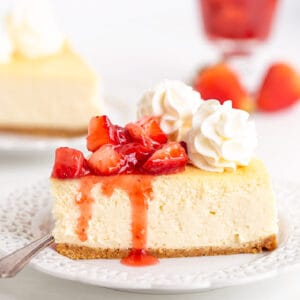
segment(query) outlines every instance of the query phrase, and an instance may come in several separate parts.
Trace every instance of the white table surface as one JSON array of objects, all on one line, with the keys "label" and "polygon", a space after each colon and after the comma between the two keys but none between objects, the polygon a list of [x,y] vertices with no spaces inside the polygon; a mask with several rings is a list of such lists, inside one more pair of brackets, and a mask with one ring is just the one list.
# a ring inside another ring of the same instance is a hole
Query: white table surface
[{"label": "white table surface", "polygon": [[[188,80],[198,66],[216,58],[216,54],[211,46],[206,43],[199,29],[194,0],[158,0],[148,1],[130,0],[124,1],[108,0],[55,0],[53,2],[61,24],[76,47],[90,62],[101,75],[108,99],[117,99],[125,105],[132,107],[131,113],[125,117],[126,121],[132,118],[136,101],[143,90],[165,78]],[[28,268],[21,272],[16,278],[0,280],[0,300],[35,299],[54,300],[67,299],[161,299],[217,299],[221,298],[230,299],[300,299],[300,267],[292,271],[274,278],[247,285],[218,290],[198,295],[153,296],[124,293],[63,280],[57,279]],[[255,115],[260,141],[258,151],[258,155],[265,160],[272,176],[299,183],[300,151],[300,104],[292,109],[277,114],[265,115]],[[269,45],[260,52],[258,70],[273,60],[286,59],[300,67],[300,38],[296,29],[300,24],[299,18],[300,2],[296,0],[282,0],[280,12],[273,36]],[[24,186],[38,179],[49,175],[54,153],[46,151],[42,153],[23,154],[0,152],[0,201],[10,190]]]}]

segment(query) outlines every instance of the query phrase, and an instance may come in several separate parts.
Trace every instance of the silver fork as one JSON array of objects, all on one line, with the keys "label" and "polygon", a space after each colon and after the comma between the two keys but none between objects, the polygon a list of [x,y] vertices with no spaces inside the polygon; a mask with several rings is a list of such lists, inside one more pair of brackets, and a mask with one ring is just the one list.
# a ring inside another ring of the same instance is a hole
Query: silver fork
[{"label": "silver fork", "polygon": [[34,241],[20,249],[19,249],[8,255],[4,257],[0,258],[0,278],[6,278],[13,277],[25,267],[34,256],[47,247],[54,243],[54,237],[50,234],[48,234]]}]

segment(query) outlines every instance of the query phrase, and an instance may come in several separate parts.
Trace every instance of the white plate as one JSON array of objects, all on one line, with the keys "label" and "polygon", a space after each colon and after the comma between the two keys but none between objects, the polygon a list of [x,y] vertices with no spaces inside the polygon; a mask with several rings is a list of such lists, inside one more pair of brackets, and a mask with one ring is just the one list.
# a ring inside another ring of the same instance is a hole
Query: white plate
[{"label": "white plate", "polygon": [[51,151],[60,146],[79,147],[83,145],[85,141],[84,137],[66,138],[44,137],[33,136],[27,135],[14,134],[4,133],[0,133],[0,151],[9,152],[13,152],[17,153],[22,152],[48,151]]},{"label": "white plate", "polygon": [[[65,279],[73,280],[104,287],[122,290],[149,293],[187,293],[204,291],[252,282],[274,276],[300,263],[300,189],[298,185],[279,181],[274,186],[278,202],[279,212],[280,236],[279,246],[277,250],[260,254],[186,258],[166,259],[161,259],[159,264],[155,266],[139,268],[126,267],[117,260],[84,260],[74,261],[60,255],[54,250],[50,248],[43,251],[32,261],[31,266],[40,271]],[[25,189],[11,193],[0,205],[0,250],[7,253],[21,247],[29,241],[47,232],[51,227],[51,197],[49,191],[48,181],[46,180]]]}]

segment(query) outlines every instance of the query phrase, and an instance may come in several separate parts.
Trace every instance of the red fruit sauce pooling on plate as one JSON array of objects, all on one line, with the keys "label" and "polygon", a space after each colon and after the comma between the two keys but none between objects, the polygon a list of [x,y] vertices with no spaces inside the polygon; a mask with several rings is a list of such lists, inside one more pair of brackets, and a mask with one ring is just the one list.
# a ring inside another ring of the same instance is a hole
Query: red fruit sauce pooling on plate
[{"label": "red fruit sauce pooling on plate", "polygon": [[129,266],[139,267],[153,265],[158,263],[159,262],[157,258],[150,254],[144,249],[133,249],[129,254],[129,255],[121,260],[121,264],[122,263]]},{"label": "red fruit sauce pooling on plate", "polygon": [[146,249],[147,237],[147,220],[148,200],[152,198],[152,182],[153,176],[149,175],[118,175],[114,176],[86,176],[81,178],[80,192],[81,196],[76,202],[80,209],[80,214],[77,225],[77,232],[79,239],[83,242],[87,240],[88,223],[92,215],[92,206],[93,200],[91,194],[91,188],[97,183],[101,184],[102,193],[108,197],[111,197],[115,189],[121,189],[127,193],[131,201],[132,219],[132,243],[133,247],[131,252],[127,257],[123,258],[121,262],[126,265],[133,266],[141,266],[152,265],[158,263],[158,259],[149,254]]}]

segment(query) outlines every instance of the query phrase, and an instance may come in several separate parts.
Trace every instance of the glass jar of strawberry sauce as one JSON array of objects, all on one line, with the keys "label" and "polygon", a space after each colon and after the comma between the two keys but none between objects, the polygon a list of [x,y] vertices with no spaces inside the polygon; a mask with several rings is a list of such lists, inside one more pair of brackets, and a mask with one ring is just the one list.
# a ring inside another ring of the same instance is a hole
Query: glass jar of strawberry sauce
[{"label": "glass jar of strawberry sauce", "polygon": [[253,45],[266,41],[271,31],[272,23],[278,0],[198,0],[199,2],[202,15],[204,30],[208,38],[218,44],[222,49],[224,55],[232,52],[234,54],[243,54],[243,52],[250,52]]}]

